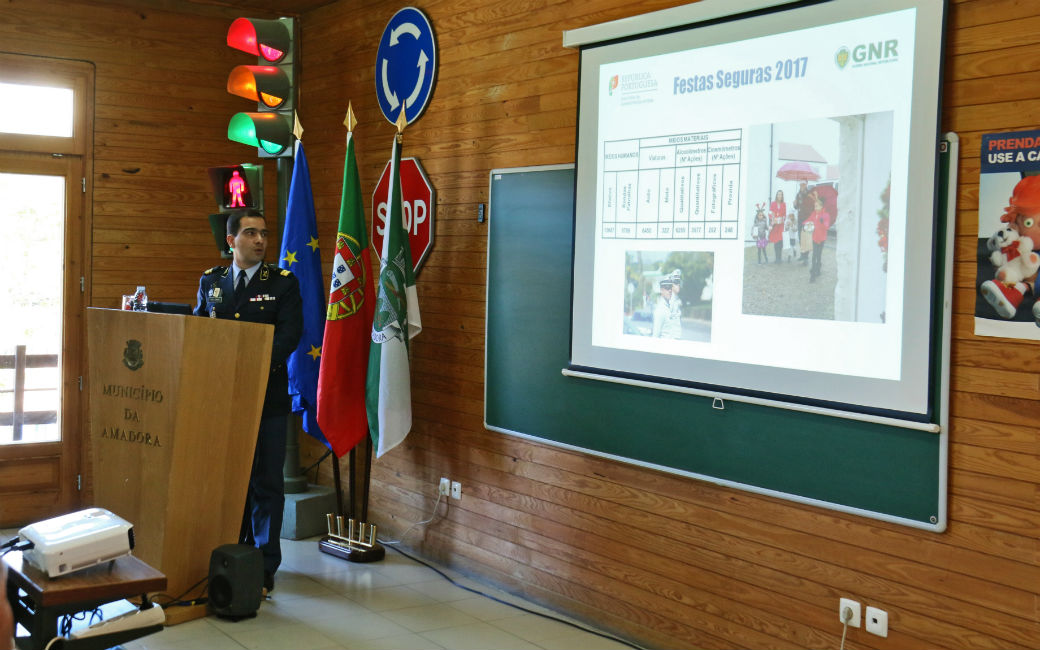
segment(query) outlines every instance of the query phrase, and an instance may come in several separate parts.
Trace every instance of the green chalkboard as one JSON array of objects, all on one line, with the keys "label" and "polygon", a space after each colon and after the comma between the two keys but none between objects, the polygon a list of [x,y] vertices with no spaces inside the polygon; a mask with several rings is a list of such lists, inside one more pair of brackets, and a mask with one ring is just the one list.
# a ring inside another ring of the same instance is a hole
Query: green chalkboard
[{"label": "green chalkboard", "polygon": [[[485,427],[675,473],[927,529],[942,530],[945,525],[946,431],[937,433],[728,400],[724,409],[713,408],[712,398],[649,388],[564,376],[569,359],[571,265],[573,233],[574,170],[570,165],[492,171],[490,180],[485,387]],[[937,273],[937,323],[934,372],[943,374],[943,273]],[[946,408],[936,394],[936,412]],[[945,259],[940,254],[936,268],[944,269]],[[946,233],[940,228],[937,241],[946,241]]]}]

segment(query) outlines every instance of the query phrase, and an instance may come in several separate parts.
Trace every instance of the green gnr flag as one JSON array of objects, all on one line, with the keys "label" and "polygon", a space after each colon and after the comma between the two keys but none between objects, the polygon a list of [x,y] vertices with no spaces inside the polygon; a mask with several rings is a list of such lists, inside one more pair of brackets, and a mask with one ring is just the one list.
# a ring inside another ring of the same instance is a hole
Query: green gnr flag
[{"label": "green gnr flag", "polygon": [[389,213],[380,256],[380,267],[366,384],[366,404],[370,434],[378,457],[400,444],[410,431],[412,423],[409,358],[409,340],[421,331],[421,326],[411,253],[407,233],[403,230],[400,170],[400,135],[396,135],[392,151]]}]

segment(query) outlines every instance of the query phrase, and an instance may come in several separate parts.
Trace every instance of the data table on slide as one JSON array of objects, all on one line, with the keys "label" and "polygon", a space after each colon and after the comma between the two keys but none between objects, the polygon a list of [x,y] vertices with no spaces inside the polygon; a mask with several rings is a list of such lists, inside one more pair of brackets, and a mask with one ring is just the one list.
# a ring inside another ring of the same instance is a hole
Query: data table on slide
[{"label": "data table on slide", "polygon": [[737,239],[742,136],[741,129],[724,130],[609,141],[603,142],[601,237],[605,239]]}]

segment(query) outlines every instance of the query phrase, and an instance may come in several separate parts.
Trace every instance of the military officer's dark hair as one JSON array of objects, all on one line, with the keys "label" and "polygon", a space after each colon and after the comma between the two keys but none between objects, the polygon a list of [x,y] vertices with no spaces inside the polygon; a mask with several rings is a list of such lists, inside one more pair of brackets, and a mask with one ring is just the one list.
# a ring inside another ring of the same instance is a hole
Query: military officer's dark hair
[{"label": "military officer's dark hair", "polygon": [[251,209],[232,213],[228,218],[226,224],[226,232],[233,237],[237,236],[240,226],[240,222],[242,218],[251,217],[265,219],[263,213],[255,209]]}]

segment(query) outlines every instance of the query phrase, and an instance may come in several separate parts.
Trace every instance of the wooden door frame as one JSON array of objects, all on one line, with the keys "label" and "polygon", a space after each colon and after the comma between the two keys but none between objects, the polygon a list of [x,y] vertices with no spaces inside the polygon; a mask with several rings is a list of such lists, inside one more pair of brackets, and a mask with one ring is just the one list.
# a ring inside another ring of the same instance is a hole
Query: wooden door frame
[{"label": "wooden door frame", "polygon": [[74,115],[73,136],[69,138],[0,133],[0,157],[11,171],[65,176],[67,184],[63,241],[63,314],[61,356],[61,438],[60,442],[26,443],[0,446],[0,464],[17,459],[24,466],[27,484],[18,487],[26,492],[57,483],[57,493],[49,504],[45,497],[27,499],[21,508],[9,503],[0,511],[0,525],[6,526],[24,523],[69,511],[81,505],[84,478],[89,467],[87,438],[89,421],[85,394],[86,362],[85,308],[89,305],[91,296],[92,178],[94,99],[94,67],[92,63],[32,56],[0,54],[0,81],[12,83],[31,83],[72,88],[74,95]]}]

